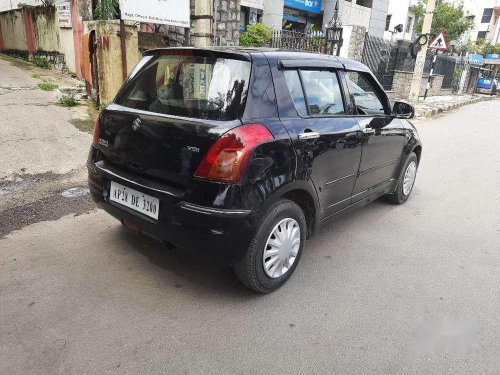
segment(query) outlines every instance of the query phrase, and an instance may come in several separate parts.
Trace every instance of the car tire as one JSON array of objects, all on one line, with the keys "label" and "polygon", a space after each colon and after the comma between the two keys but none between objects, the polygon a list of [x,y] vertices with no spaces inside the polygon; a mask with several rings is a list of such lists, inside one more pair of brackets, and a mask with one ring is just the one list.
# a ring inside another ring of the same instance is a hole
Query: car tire
[{"label": "car tire", "polygon": [[[418,159],[415,153],[411,153],[407,159],[398,179],[396,190],[392,193],[385,196],[388,201],[394,204],[402,204],[406,202],[409,198],[412,192],[415,183],[418,166]],[[414,176],[410,176],[407,180],[409,174]]]},{"label": "car tire", "polygon": [[[286,199],[281,199],[275,203],[262,215],[260,220],[257,224],[257,231],[245,254],[242,261],[234,265],[235,272],[240,281],[249,288],[260,293],[269,293],[279,288],[288,280],[295,270],[302,254],[306,238],[306,220],[302,209],[295,203]],[[273,261],[279,265],[270,267]],[[296,244],[298,229],[299,245]],[[279,259],[284,259],[281,268]],[[276,246],[278,242],[282,243],[282,247]],[[275,254],[277,248],[279,252]],[[267,256],[272,253],[272,256]]]}]

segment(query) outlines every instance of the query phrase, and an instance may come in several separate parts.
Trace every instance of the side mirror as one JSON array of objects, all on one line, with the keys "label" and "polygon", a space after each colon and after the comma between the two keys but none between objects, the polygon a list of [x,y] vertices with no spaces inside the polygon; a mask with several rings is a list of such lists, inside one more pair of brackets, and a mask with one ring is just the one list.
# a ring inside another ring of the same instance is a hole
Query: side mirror
[{"label": "side mirror", "polygon": [[403,119],[411,119],[413,118],[415,114],[415,110],[413,106],[407,103],[403,102],[395,102],[392,109],[392,116],[396,118]]}]

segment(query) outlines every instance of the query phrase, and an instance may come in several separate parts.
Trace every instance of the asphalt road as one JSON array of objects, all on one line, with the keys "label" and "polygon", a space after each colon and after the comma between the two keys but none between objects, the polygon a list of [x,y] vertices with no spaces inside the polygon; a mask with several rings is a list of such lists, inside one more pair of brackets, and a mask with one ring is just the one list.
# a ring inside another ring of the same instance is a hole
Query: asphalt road
[{"label": "asphalt road", "polygon": [[424,143],[423,158],[412,198],[403,206],[395,206],[379,201],[341,218],[309,241],[296,273],[283,288],[267,296],[256,295],[242,287],[228,268],[217,268],[179,250],[167,250],[155,241],[126,232],[118,222],[99,210],[65,216],[55,221],[43,221],[14,232],[0,240],[0,374],[79,374],[83,373],[150,374],[244,374],[271,373],[378,374],[500,374],[500,126],[500,100],[469,106],[437,119],[417,123]]}]

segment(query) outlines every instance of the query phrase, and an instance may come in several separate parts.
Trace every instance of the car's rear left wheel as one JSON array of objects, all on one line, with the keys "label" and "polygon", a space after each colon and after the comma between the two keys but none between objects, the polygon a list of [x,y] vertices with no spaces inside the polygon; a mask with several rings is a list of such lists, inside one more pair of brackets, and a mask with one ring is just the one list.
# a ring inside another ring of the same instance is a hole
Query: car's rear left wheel
[{"label": "car's rear left wheel", "polygon": [[289,200],[281,199],[272,206],[262,215],[257,232],[248,249],[243,260],[234,266],[236,274],[243,284],[255,291],[262,293],[268,293],[277,289],[285,283],[293,273],[300,259],[306,236],[306,220],[303,212],[297,204]]}]

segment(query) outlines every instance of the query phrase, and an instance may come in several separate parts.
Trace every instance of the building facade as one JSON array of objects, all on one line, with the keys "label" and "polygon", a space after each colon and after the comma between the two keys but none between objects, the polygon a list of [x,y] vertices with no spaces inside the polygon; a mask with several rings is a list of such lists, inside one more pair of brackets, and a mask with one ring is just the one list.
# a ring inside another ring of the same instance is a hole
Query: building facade
[{"label": "building facade", "polygon": [[463,42],[466,42],[470,40],[473,41],[480,39],[486,40],[494,44],[500,43],[500,24],[499,20],[500,14],[500,0],[449,0],[447,1],[463,8],[465,13],[468,18],[474,21],[474,28],[465,34]]},{"label": "building facade", "polygon": [[391,40],[405,40],[410,41],[414,39],[414,28],[416,20],[414,12],[412,11],[412,7],[418,4],[418,0],[390,0],[386,17],[386,22],[385,26],[384,39]]}]

